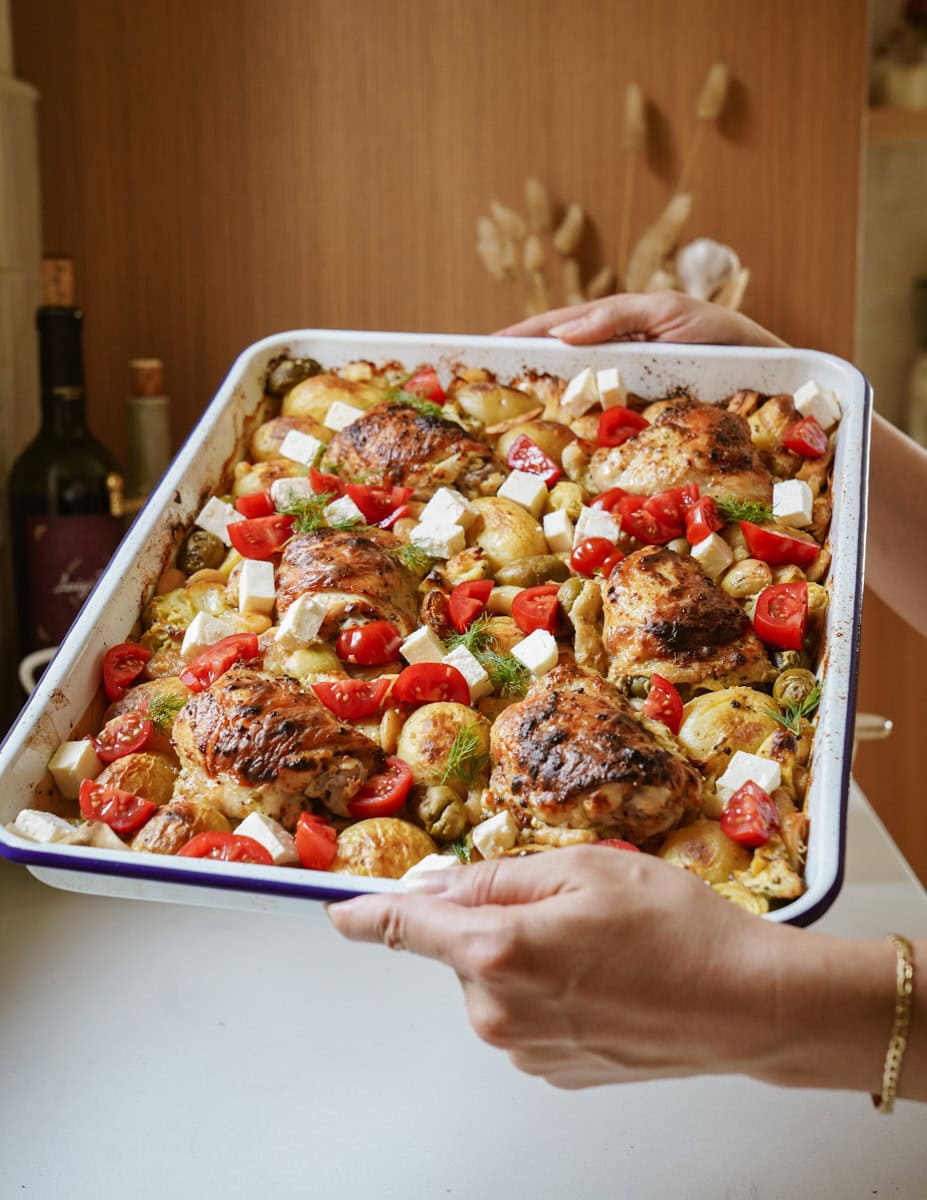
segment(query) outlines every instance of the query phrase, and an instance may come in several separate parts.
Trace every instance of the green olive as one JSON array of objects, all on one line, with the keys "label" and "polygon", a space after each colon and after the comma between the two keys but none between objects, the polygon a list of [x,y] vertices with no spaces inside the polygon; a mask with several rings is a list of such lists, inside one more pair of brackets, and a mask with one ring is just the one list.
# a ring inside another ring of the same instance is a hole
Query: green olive
[{"label": "green olive", "polygon": [[777,678],[773,686],[773,697],[780,705],[790,707],[800,707],[817,684],[816,678],[812,672],[803,668],[790,668],[782,672]]},{"label": "green olive", "polygon": [[282,398],[293,388],[305,379],[323,372],[321,366],[314,358],[285,358],[273,364],[268,373],[265,385],[266,393],[278,399]]},{"label": "green olive", "polygon": [[201,529],[195,529],[186,537],[178,556],[178,567],[189,576],[201,569],[214,569],[220,566],[225,557],[226,552],[225,547],[221,540],[213,534]]},{"label": "green olive", "polygon": [[568,565],[554,555],[537,555],[513,561],[500,568],[495,575],[496,581],[501,585],[511,585],[521,587],[536,587],[548,582],[561,583],[569,577]]},{"label": "green olive", "polygon": [[807,653],[803,651],[785,650],[780,649],[773,652],[772,657],[773,665],[781,672],[794,669],[807,669],[810,665],[810,659]]},{"label": "green olive", "polygon": [[627,685],[628,694],[632,697],[637,699],[646,698],[649,694],[651,686],[651,681],[649,677],[643,676],[636,676],[630,678]]},{"label": "green olive", "polygon": [[568,615],[583,589],[584,584],[583,580],[575,576],[571,576],[562,583],[558,590],[557,598],[559,603]]}]

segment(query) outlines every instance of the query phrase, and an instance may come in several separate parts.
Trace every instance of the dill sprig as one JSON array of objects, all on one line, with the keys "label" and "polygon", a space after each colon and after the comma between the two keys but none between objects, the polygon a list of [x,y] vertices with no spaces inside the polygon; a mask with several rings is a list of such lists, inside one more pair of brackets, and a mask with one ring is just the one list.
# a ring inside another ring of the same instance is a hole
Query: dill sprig
[{"label": "dill sprig", "polygon": [[452,651],[462,645],[479,659],[481,654],[494,649],[496,644],[496,640],[490,629],[493,619],[491,615],[485,613],[477,617],[464,632],[451,634],[446,643]]},{"label": "dill sprig", "polygon": [[185,697],[174,692],[165,690],[157,692],[150,700],[144,714],[161,732],[169,734],[172,730],[175,719],[186,702]]},{"label": "dill sprig", "polygon": [[741,500],[732,496],[714,499],[716,507],[726,521],[731,522],[745,521],[755,524],[762,524],[774,521],[772,506],[761,502]]},{"label": "dill sprig", "polygon": [[448,843],[448,849],[452,851],[462,863],[467,864],[471,863],[471,846],[465,835]]},{"label": "dill sprig", "polygon": [[449,749],[446,767],[440,781],[442,785],[453,777],[468,786],[472,785],[489,764],[490,759],[489,752],[484,747],[480,726],[473,724],[458,730]]},{"label": "dill sprig", "polygon": [[528,669],[510,653],[501,653],[490,649],[480,652],[477,656],[481,664],[488,674],[494,690],[505,698],[520,698],[524,696],[530,684],[532,677]]},{"label": "dill sprig", "polygon": [[399,386],[388,391],[388,399],[393,403],[413,408],[423,415],[434,417],[444,417],[445,415],[441,406],[411,393],[406,392]]},{"label": "dill sprig", "polygon": [[329,503],[336,498],[335,493],[326,492],[303,497],[291,494],[289,502],[277,511],[294,517],[294,531],[298,533],[306,533],[314,531],[325,524],[324,510]]},{"label": "dill sprig", "polygon": [[436,560],[419,547],[410,543],[391,548],[390,552],[396,557],[405,568],[413,574],[423,577],[428,573]]},{"label": "dill sprig", "polygon": [[801,734],[801,721],[805,719],[810,720],[817,710],[821,696],[821,688],[820,683],[816,683],[805,698],[797,702],[783,704],[781,713],[766,708],[767,714],[797,736]]}]

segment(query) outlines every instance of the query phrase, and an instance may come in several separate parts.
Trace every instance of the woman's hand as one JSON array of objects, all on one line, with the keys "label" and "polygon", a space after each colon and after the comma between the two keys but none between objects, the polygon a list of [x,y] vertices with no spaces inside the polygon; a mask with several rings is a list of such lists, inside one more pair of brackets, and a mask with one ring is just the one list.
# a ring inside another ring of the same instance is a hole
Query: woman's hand
[{"label": "woman's hand", "polygon": [[501,335],[525,337],[551,335],[575,345],[625,340],[777,347],[787,345],[771,333],[737,312],[673,291],[652,293],[624,293],[538,315],[499,331]]}]

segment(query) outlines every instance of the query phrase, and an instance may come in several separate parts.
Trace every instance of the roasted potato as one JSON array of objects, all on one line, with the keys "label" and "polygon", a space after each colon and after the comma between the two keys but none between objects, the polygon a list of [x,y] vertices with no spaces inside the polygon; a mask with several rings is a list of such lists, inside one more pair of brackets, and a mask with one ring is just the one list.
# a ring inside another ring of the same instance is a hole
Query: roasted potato
[{"label": "roasted potato", "polygon": [[[399,734],[396,754],[411,766],[415,786],[419,788],[448,784],[457,791],[485,785],[488,778],[489,740],[490,725],[487,719],[466,705],[450,702],[439,702],[423,705],[410,715]],[[461,735],[464,730],[471,731],[472,751],[467,757],[462,772],[446,779],[451,751],[456,739],[459,748]]]},{"label": "roasted potato", "polygon": [[277,416],[260,425],[250,440],[248,450],[252,462],[263,462],[281,458],[280,448],[288,433],[295,431],[310,435],[327,444],[334,432],[310,417],[294,416]]},{"label": "roasted potato", "polygon": [[558,422],[536,419],[516,424],[507,429],[500,437],[496,446],[496,453],[501,459],[505,460],[514,442],[521,436],[526,436],[546,454],[557,466],[561,465],[564,448],[575,439],[575,435],[569,427]]},{"label": "roasted potato", "polygon": [[540,407],[537,397],[520,390],[493,382],[480,381],[463,385],[452,390],[453,400],[464,413],[486,426],[492,426]]},{"label": "roasted potato", "polygon": [[165,756],[144,751],[124,755],[106,766],[97,778],[98,783],[128,792],[150,801],[160,807],[170,800],[178,771],[178,767]]},{"label": "roasted potato", "polygon": [[711,884],[725,883],[733,879],[733,871],[742,871],[750,866],[751,856],[748,850],[725,835],[717,821],[701,818],[689,826],[671,832],[664,841],[658,852],[658,856],[690,871]]},{"label": "roasted potato", "polygon": [[364,410],[384,399],[388,389],[386,382],[379,383],[374,381],[350,380],[331,373],[322,373],[304,380],[289,392],[283,402],[282,416],[307,417],[321,424],[333,402],[338,400]]},{"label": "roasted potato", "polygon": [[233,488],[233,496],[238,497],[267,490],[279,479],[305,477],[307,473],[306,468],[299,463],[281,458],[277,458],[271,461],[252,463],[241,463],[236,467]]},{"label": "roasted potato", "polygon": [[527,558],[523,558],[508,562],[495,572],[496,581],[501,585],[523,588],[539,586],[548,583],[562,583],[569,577],[569,566],[554,554],[540,554]]},{"label": "roasted potato", "polygon": [[416,863],[428,855],[438,851],[436,844],[424,830],[406,821],[395,818],[382,817],[359,821],[343,830],[338,836],[335,856],[330,868],[332,872],[384,878],[399,878]]},{"label": "roasted potato", "polygon": [[134,837],[131,844],[133,850],[162,854],[175,854],[196,834],[209,831],[231,832],[231,824],[220,811],[211,805],[193,800],[175,799],[159,809]]},{"label": "roasted potato", "polygon": [[548,547],[541,526],[529,512],[520,505],[508,499],[496,496],[476,498],[471,502],[478,515],[468,531],[468,543],[480,546],[485,553],[491,569],[495,572],[514,561],[547,554]]},{"label": "roasted potato", "polygon": [[733,754],[738,750],[755,753],[763,742],[782,725],[770,713],[780,711],[772,698],[749,687],[738,686],[699,695],[685,705],[678,739],[691,758],[703,764],[705,775],[711,785],[724,772]]}]

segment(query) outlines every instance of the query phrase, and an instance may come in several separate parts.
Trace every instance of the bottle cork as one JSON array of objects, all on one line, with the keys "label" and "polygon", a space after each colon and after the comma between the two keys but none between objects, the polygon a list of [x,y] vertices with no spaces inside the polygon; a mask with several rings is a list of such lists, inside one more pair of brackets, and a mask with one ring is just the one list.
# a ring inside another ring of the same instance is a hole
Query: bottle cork
[{"label": "bottle cork", "polygon": [[163,394],[163,361],[156,358],[139,358],[131,360],[129,364],[130,374],[130,390],[132,395],[147,397],[159,396]]},{"label": "bottle cork", "polygon": [[73,262],[69,257],[58,254],[49,254],[42,257],[41,274],[43,294],[43,302],[45,306],[71,307],[74,303],[74,269]]}]

